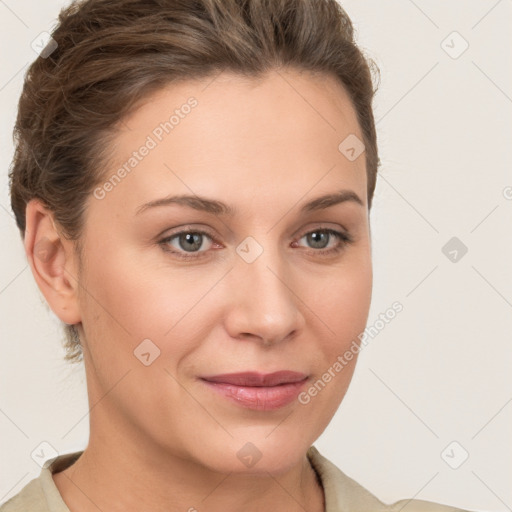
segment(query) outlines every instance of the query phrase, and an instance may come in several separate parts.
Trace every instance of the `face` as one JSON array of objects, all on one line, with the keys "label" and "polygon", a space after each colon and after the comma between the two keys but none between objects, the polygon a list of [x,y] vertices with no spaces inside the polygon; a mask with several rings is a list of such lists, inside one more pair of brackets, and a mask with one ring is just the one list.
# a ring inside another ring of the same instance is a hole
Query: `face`
[{"label": "face", "polygon": [[[207,80],[177,84],[159,91],[121,124],[105,179],[89,198],[83,240],[84,255],[79,306],[85,337],[84,353],[90,401],[103,403],[91,411],[91,436],[114,434],[128,445],[142,447],[159,457],[177,456],[220,472],[248,471],[241,462],[244,455],[261,457],[251,471],[283,472],[299,460],[327,426],[348,389],[357,355],[353,342],[365,328],[371,299],[372,276],[364,152],[357,159],[342,143],[363,138],[347,94],[333,78],[290,71],[270,72],[262,80],[246,79],[227,73]],[[284,370],[301,373],[304,379],[297,384],[255,388],[207,382],[203,378],[238,372],[273,373]],[[342,357],[352,347],[352,360]],[[170,200],[174,196],[190,196],[190,199]]]}]

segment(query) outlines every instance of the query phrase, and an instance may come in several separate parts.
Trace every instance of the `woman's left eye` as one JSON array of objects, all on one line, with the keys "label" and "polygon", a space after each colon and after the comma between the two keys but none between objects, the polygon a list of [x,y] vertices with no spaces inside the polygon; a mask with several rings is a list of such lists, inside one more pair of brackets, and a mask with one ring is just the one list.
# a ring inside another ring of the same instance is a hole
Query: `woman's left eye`
[{"label": "woman's left eye", "polygon": [[[161,240],[159,243],[165,251],[170,252],[181,258],[187,259],[200,257],[210,248],[214,241],[211,235],[204,231],[198,230],[186,230],[171,235]],[[326,256],[335,253],[339,252],[347,245],[353,242],[352,238],[349,234],[327,228],[323,228],[313,230],[307,233],[297,240],[306,239],[311,246],[313,253]],[[204,250],[204,239],[209,239],[209,247]],[[337,243],[328,247],[333,238],[337,239]]]},{"label": "woman's left eye", "polygon": [[[320,250],[314,252],[319,252],[323,255],[328,255],[339,252],[347,245],[353,242],[352,238],[348,233],[344,233],[339,231],[327,228],[322,228],[320,229],[316,229],[305,234],[300,240],[304,238],[315,248]],[[337,239],[337,243],[327,249],[325,248],[333,238]]]}]

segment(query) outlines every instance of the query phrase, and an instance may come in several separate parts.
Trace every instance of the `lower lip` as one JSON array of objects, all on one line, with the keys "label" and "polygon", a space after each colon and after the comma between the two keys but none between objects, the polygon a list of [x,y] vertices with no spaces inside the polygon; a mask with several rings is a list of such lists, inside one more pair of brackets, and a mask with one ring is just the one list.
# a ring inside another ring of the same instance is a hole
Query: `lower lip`
[{"label": "lower lip", "polygon": [[298,382],[283,384],[277,386],[263,387],[241,386],[230,384],[213,382],[202,380],[209,388],[230,400],[243,407],[255,410],[262,411],[276,410],[289,404],[295,400],[306,380]]}]

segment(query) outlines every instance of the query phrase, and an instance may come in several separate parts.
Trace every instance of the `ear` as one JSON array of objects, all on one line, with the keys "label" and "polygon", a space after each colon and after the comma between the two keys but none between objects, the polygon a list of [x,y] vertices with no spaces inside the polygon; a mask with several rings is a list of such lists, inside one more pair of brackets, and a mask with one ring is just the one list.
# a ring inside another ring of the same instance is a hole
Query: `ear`
[{"label": "ear", "polygon": [[39,288],[53,312],[66,324],[75,324],[81,322],[78,298],[79,283],[77,282],[78,262],[73,249],[73,242],[65,238],[56,227],[54,222],[53,213],[46,208],[39,199],[32,199],[26,205],[26,227],[24,241],[25,252],[33,274]]}]

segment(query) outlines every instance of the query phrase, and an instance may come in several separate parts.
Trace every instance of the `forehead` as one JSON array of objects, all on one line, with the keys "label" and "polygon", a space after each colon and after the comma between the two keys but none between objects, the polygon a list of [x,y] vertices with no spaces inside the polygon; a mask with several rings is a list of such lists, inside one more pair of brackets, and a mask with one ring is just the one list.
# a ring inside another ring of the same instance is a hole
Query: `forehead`
[{"label": "forehead", "polygon": [[[160,196],[165,192],[200,193],[211,196],[219,196],[237,188],[238,197],[248,197],[264,187],[268,198],[279,188],[291,190],[295,198],[321,181],[322,192],[329,187],[356,189],[365,200],[366,178],[364,154],[351,162],[338,148],[348,136],[363,138],[351,100],[343,87],[334,77],[289,69],[272,71],[255,78],[224,72],[212,77],[170,84],[144,99],[136,111],[124,118],[114,142],[113,155],[106,178],[124,165],[126,178],[108,195],[111,200],[142,202]],[[139,152],[144,147],[149,148],[141,158]]]}]

